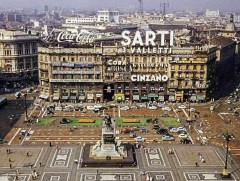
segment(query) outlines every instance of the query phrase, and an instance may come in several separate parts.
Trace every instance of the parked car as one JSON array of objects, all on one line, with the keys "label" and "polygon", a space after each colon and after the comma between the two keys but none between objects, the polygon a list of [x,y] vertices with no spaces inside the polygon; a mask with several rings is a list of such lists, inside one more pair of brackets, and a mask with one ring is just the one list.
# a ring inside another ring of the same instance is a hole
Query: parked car
[{"label": "parked car", "polygon": [[178,129],[173,127],[174,128],[172,128],[168,131],[175,133],[179,132],[178,131]]},{"label": "parked car", "polygon": [[180,142],[182,144],[192,144],[192,141],[189,139],[181,139]]},{"label": "parked car", "polygon": [[163,135],[162,138],[163,141],[174,141],[175,140],[173,136]]},{"label": "parked car", "polygon": [[160,126],[155,124],[155,125],[152,126],[152,129],[156,130],[160,129]]},{"label": "parked car", "polygon": [[145,140],[145,138],[144,138],[140,136],[139,136],[135,138],[135,141],[140,142],[146,141]]},{"label": "parked car", "polygon": [[134,131],[130,131],[130,137],[136,138],[134,137],[136,137],[136,133]]},{"label": "parked car", "polygon": [[186,134],[182,134],[184,133],[178,135],[180,136],[177,137],[182,138],[188,138],[188,135]]},{"label": "parked car", "polygon": [[162,135],[166,134],[167,133],[168,133],[167,129],[163,128],[159,129],[156,133]]},{"label": "parked car", "polygon": [[125,127],[127,128],[122,128],[121,131],[121,133],[130,133],[132,131],[131,128]]},{"label": "parked car", "polygon": [[19,99],[21,97],[21,93],[20,92],[16,92],[15,95],[15,99]]},{"label": "parked car", "polygon": [[88,110],[94,110],[96,108],[92,105],[89,105],[85,108]]},{"label": "parked car", "polygon": [[140,128],[140,132],[142,133],[146,133],[147,131],[147,129],[145,128]]},{"label": "parked car", "polygon": [[180,109],[184,109],[188,108],[184,105],[181,105],[177,107]]},{"label": "parked car", "polygon": [[153,106],[149,106],[148,109],[152,110],[156,110],[157,108],[158,107],[151,105]]},{"label": "parked car", "polygon": [[102,107],[102,105],[98,104],[93,106],[95,107],[93,108],[97,109],[101,109]]},{"label": "parked car", "polygon": [[163,107],[162,110],[165,111],[171,111],[171,108],[166,106],[167,107]]},{"label": "parked car", "polygon": [[123,111],[129,110],[129,106],[124,106],[119,109]]},{"label": "parked car", "polygon": [[230,107],[228,107],[228,111],[232,111],[232,108]]},{"label": "parked car", "polygon": [[63,109],[61,106],[57,106],[56,105],[55,110],[60,111],[64,110]]},{"label": "parked car", "polygon": [[175,112],[181,112],[181,109],[177,109],[179,108],[175,109]]},{"label": "parked car", "polygon": [[231,100],[228,100],[227,103],[230,104],[232,103]]},{"label": "parked car", "polygon": [[197,110],[194,108],[190,108],[190,112],[195,112]]},{"label": "parked car", "polygon": [[185,131],[187,130],[183,127],[178,127],[177,130],[179,132]]},{"label": "parked car", "polygon": [[139,107],[142,108],[146,108],[147,107],[146,104],[140,104]]},{"label": "parked car", "polygon": [[110,108],[116,107],[116,105],[114,104],[110,104]]}]

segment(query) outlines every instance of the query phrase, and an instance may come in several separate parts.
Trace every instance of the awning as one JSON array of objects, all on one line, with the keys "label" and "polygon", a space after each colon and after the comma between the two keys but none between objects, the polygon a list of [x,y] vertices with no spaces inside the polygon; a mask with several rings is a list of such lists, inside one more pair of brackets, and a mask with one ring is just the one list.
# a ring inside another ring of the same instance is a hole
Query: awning
[{"label": "awning", "polygon": [[146,96],[141,96],[141,100],[148,100],[148,97]]},{"label": "awning", "polygon": [[158,98],[158,95],[156,94],[150,94],[149,93],[148,98]]},{"label": "awning", "polygon": [[96,97],[101,97],[103,95],[101,94],[96,94]]},{"label": "awning", "polygon": [[59,97],[58,96],[54,96],[53,99],[54,101],[58,101],[59,99]]},{"label": "awning", "polygon": [[205,100],[205,96],[199,95],[198,94],[197,98],[200,102],[201,101]]},{"label": "awning", "polygon": [[191,101],[196,101],[197,98],[196,95],[192,95],[190,98]]},{"label": "awning", "polygon": [[70,96],[70,100],[76,100],[78,98],[75,96]]},{"label": "awning", "polygon": [[62,100],[68,100],[69,97],[67,96],[62,96]]}]

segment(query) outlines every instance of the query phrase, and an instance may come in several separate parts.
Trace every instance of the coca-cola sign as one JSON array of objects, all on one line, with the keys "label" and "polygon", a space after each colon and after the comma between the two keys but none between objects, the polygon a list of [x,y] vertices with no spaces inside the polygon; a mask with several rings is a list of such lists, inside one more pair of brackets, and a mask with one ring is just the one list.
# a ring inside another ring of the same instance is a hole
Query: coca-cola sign
[{"label": "coca-cola sign", "polygon": [[55,29],[54,29],[42,40],[48,43],[57,42],[61,43],[62,42],[73,42],[81,44],[92,44],[95,40],[97,38],[97,34],[96,34],[92,32],[88,32],[72,33],[67,31],[63,31],[59,32],[55,31]]}]

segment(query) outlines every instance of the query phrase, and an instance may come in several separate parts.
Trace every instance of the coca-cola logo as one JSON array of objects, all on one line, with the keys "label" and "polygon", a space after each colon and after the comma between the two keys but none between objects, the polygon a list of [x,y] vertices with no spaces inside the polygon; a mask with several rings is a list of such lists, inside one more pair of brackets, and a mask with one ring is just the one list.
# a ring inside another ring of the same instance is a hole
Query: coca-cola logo
[{"label": "coca-cola logo", "polygon": [[58,32],[58,33],[53,30],[49,33],[49,35],[42,40],[48,43],[57,42],[61,43],[62,42],[73,42],[81,44],[90,44],[94,42],[97,37],[98,36],[94,33],[90,32],[81,32],[77,34],[74,34],[66,31]]}]

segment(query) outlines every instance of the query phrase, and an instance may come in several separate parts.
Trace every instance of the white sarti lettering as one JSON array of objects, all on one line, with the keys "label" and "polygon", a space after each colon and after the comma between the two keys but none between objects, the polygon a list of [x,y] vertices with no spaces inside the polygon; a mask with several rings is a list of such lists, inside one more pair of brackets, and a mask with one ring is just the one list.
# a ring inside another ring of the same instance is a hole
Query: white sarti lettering
[{"label": "white sarti lettering", "polygon": [[130,31],[123,31],[122,33],[122,37],[124,40],[125,41],[121,41],[121,43],[123,46],[127,46],[130,45],[131,41],[130,37],[128,36],[130,33]]},{"label": "white sarti lettering", "polygon": [[143,46],[144,45],[142,39],[141,35],[139,31],[136,31],[136,33],[133,40],[132,45],[132,46],[136,46],[134,45],[139,44],[141,46]]},{"label": "white sarti lettering", "polygon": [[156,34],[152,31],[146,31],[146,38],[145,42],[146,46],[153,45],[151,46],[155,46],[156,45],[154,41],[156,37]]},{"label": "white sarti lettering", "polygon": [[165,35],[170,33],[168,32],[170,31],[156,31],[158,32],[156,33],[161,35],[161,46],[164,46],[165,44]]}]

